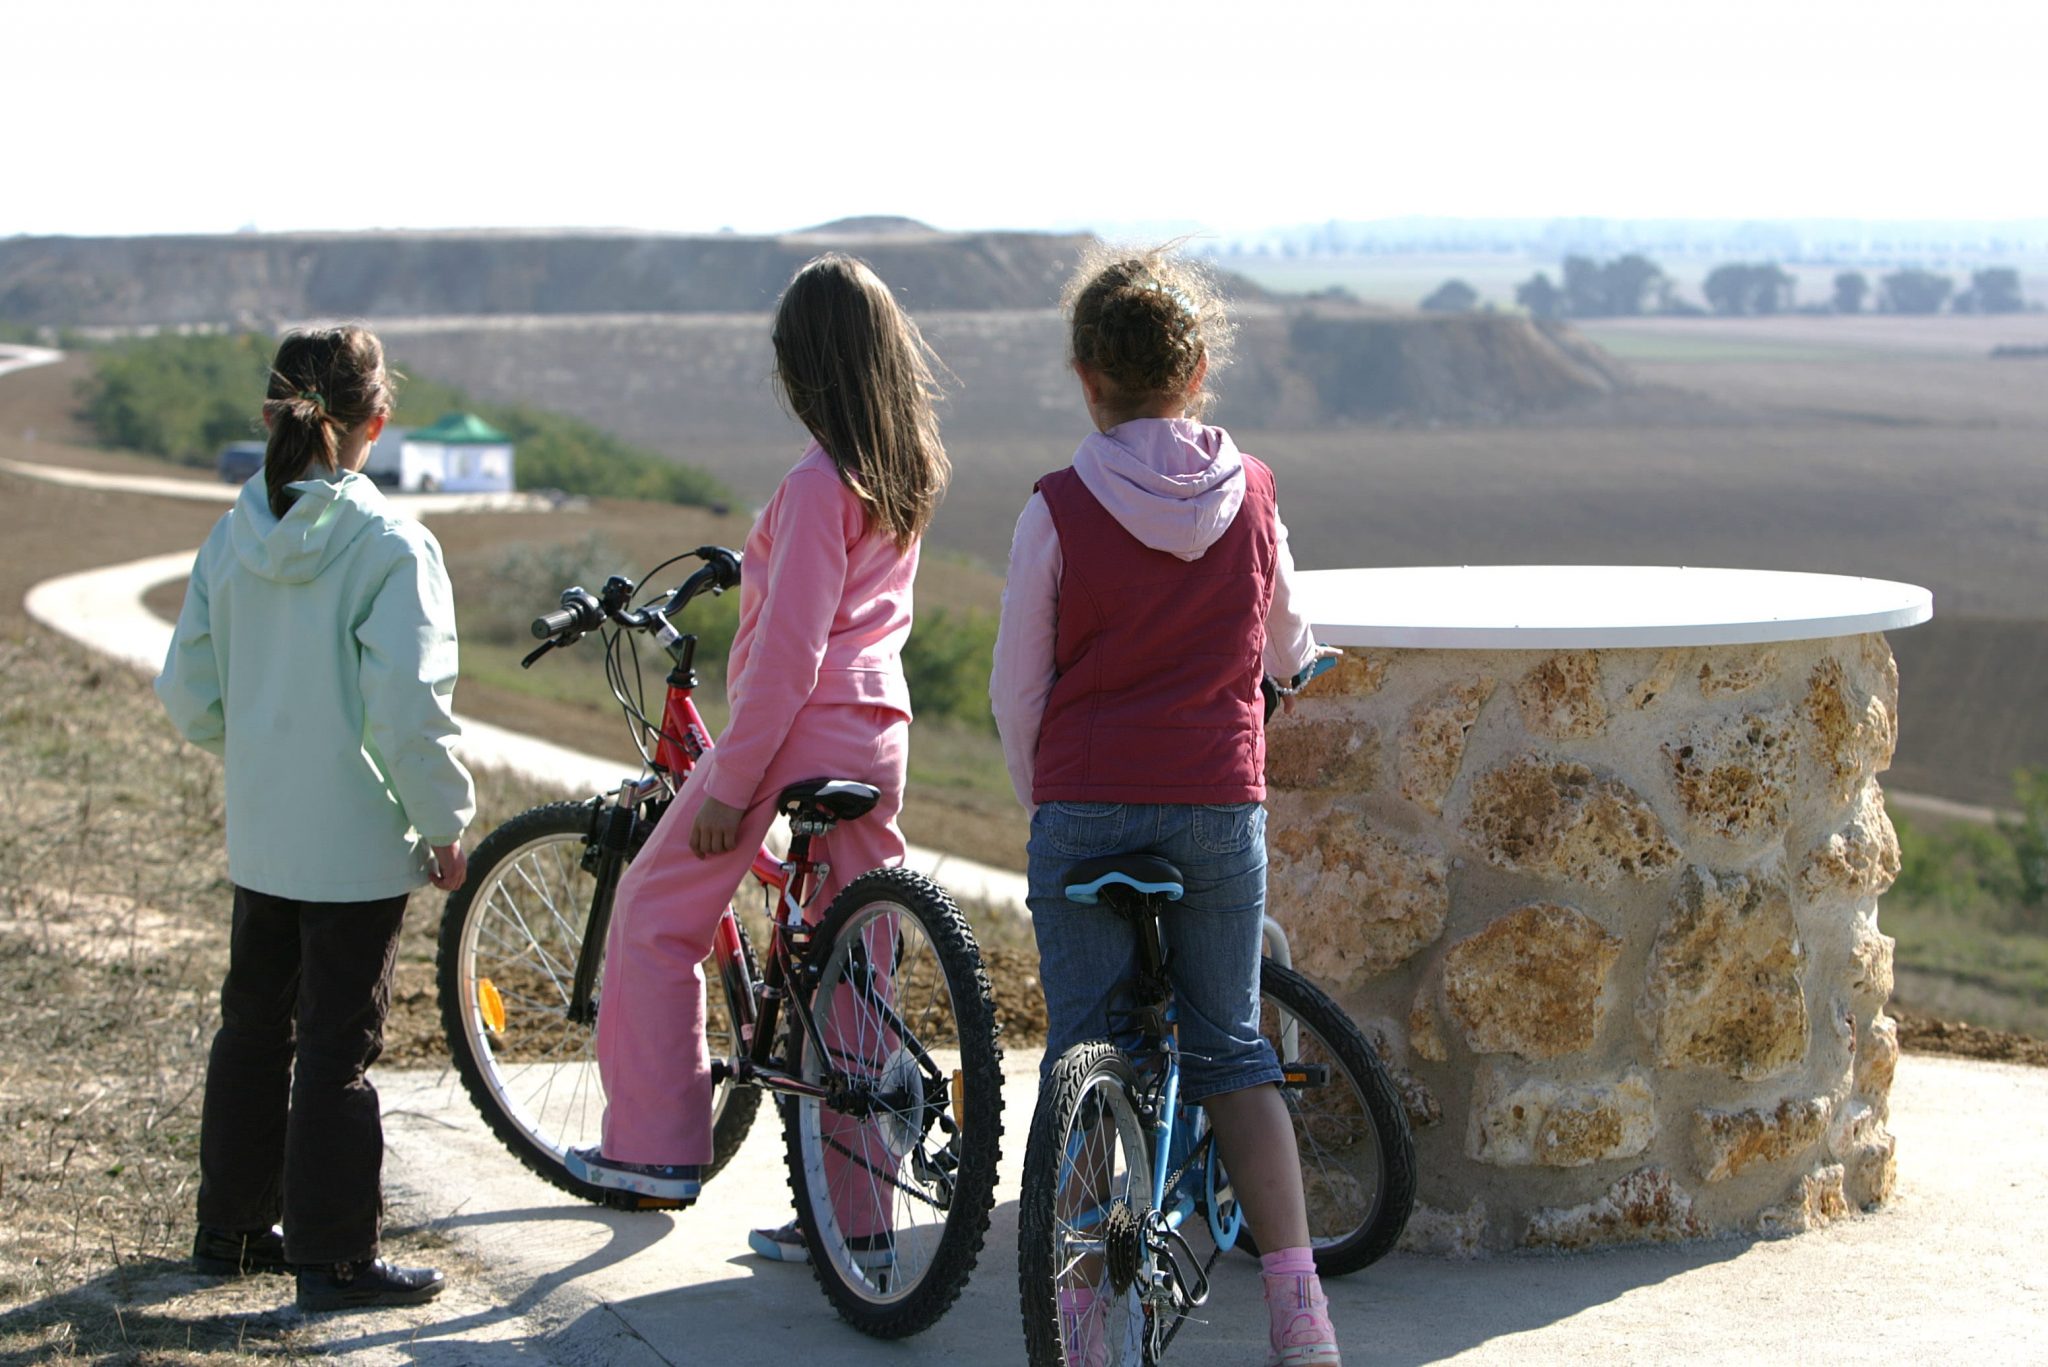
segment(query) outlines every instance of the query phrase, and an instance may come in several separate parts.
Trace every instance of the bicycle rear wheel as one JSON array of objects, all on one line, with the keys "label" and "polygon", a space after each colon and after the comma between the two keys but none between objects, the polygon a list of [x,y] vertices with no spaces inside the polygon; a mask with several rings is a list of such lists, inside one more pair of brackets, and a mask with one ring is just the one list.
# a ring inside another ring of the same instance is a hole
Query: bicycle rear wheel
[{"label": "bicycle rear wheel", "polygon": [[1147,1326],[1136,1288],[1143,1278],[1143,1230],[1150,1207],[1153,1180],[1148,1131],[1137,1110],[1137,1074],[1124,1054],[1106,1041],[1074,1045],[1058,1060],[1041,1089],[1027,1144],[1019,1210],[1018,1255],[1020,1299],[1028,1359],[1032,1367],[1063,1367],[1076,1362],[1134,1367],[1144,1360]]},{"label": "bicycle rear wheel", "polygon": [[[1415,1196],[1416,1166],[1412,1136],[1398,1093],[1374,1049],[1347,1015],[1328,997],[1298,973],[1266,959],[1261,963],[1261,1031],[1276,1049],[1289,1080],[1282,1089],[1293,1123],[1300,1158],[1313,1252],[1321,1276],[1337,1276],[1356,1271],[1380,1259],[1395,1246],[1411,1212]],[[1255,1255],[1259,1252],[1248,1225],[1239,1232],[1238,1246]]]},{"label": "bicycle rear wheel", "polygon": [[816,932],[805,966],[815,982],[807,1005],[819,1037],[811,1039],[790,1013],[790,1064],[802,1081],[839,1092],[834,1099],[793,1096],[786,1103],[787,1160],[792,1191],[815,1275],[838,1313],[862,1332],[885,1338],[908,1336],[935,1323],[962,1291],[980,1252],[993,1203],[1001,1128],[1001,1075],[991,991],[972,933],[945,891],[908,869],[881,869],[856,878],[834,901]]},{"label": "bicycle rear wheel", "polygon": [[[603,1190],[571,1177],[561,1161],[569,1148],[599,1143],[605,1100],[595,1056],[595,1025],[568,1016],[572,981],[597,889],[597,879],[585,863],[595,821],[591,804],[554,803],[531,809],[498,827],[475,849],[464,886],[449,897],[443,916],[437,962],[440,1006],[453,1060],[466,1090],[492,1132],[524,1165],[552,1184],[584,1199],[627,1208],[673,1204]],[[714,1161],[703,1172],[706,1181],[736,1152],[759,1107],[759,1092],[727,1083],[714,1093]],[[717,972],[707,971],[706,1031],[712,1058],[733,1057],[740,1048]],[[602,994],[602,967],[592,998]],[[742,925],[742,947],[753,962]]]}]

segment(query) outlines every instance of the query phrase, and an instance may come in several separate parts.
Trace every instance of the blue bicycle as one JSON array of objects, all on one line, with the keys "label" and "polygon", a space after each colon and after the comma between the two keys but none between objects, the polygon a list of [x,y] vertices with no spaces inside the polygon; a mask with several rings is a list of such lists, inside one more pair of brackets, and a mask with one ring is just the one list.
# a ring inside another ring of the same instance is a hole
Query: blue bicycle
[{"label": "blue bicycle", "polygon": [[[1157,1363],[1188,1314],[1208,1297],[1210,1268],[1232,1246],[1255,1253],[1205,1114],[1182,1098],[1172,996],[1159,929],[1159,911],[1182,895],[1181,874],[1171,863],[1145,854],[1085,860],[1066,872],[1066,896],[1077,903],[1105,903],[1132,921],[1139,947],[1131,1021],[1141,1043],[1129,1054],[1106,1040],[1076,1045],[1060,1056],[1041,1091],[1027,1143],[1019,1219],[1019,1279],[1025,1337],[1032,1367],[1129,1367]],[[1393,1248],[1413,1205],[1415,1182],[1414,1146],[1397,1091],[1374,1050],[1336,1004],[1304,978],[1268,958],[1261,966],[1261,1028],[1280,1058],[1302,1166],[1318,1270],[1326,1278],[1363,1268]],[[1202,1258],[1188,1238],[1205,1231],[1211,1252]]]}]

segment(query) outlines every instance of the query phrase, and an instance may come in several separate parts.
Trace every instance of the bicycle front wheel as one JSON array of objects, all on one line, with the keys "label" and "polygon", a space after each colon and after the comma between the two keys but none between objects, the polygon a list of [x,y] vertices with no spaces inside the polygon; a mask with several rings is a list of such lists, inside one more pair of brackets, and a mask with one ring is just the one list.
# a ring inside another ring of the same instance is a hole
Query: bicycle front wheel
[{"label": "bicycle front wheel", "polygon": [[[1320,1276],[1337,1276],[1359,1270],[1391,1252],[1405,1226],[1415,1199],[1416,1167],[1412,1136],[1397,1090],[1376,1052],[1348,1016],[1326,995],[1295,971],[1265,959],[1261,964],[1261,1031],[1274,1046],[1287,1079],[1282,1088],[1297,1140],[1313,1251]],[[1248,1225],[1240,1230],[1238,1246],[1255,1255],[1258,1251]]]},{"label": "bicycle front wheel", "polygon": [[962,1291],[981,1250],[993,1204],[1001,1127],[1001,1075],[991,990],[971,931],[947,894],[929,879],[905,869],[880,869],[857,878],[835,899],[815,934],[806,966],[814,981],[806,1006],[815,1037],[790,1013],[790,1062],[797,1076],[830,1096],[792,1096],[787,1103],[787,1160],[793,1195],[815,1275],[838,1313],[862,1332],[885,1338],[908,1336],[934,1324]]},{"label": "bicycle front wheel", "polygon": [[1133,1367],[1145,1360],[1147,1330],[1139,1289],[1144,1279],[1143,1231],[1151,1204],[1153,1178],[1147,1131],[1137,1109],[1137,1074],[1124,1054],[1106,1041],[1075,1045],[1061,1056],[1042,1087],[1027,1143],[1019,1212],[1018,1253],[1020,1299],[1028,1358],[1031,1367],[1066,1367],[1073,1362]]},{"label": "bicycle front wheel", "polygon": [[[493,831],[475,850],[464,886],[449,897],[443,917],[437,961],[440,1006],[454,1064],[466,1090],[494,1135],[527,1167],[555,1186],[587,1200],[628,1207],[669,1204],[607,1191],[572,1178],[562,1163],[568,1148],[599,1144],[605,1100],[595,1055],[595,1013],[580,1021],[570,1016],[572,983],[599,884],[585,856],[592,851],[593,809],[590,804],[554,803],[524,812]],[[759,1106],[759,1092],[726,1083],[714,1093],[714,1162],[705,1169],[706,1181],[735,1153]],[[706,1034],[712,1057],[733,1057],[740,1048],[717,973],[707,975]],[[593,989],[593,1007],[602,989],[602,967]],[[742,947],[752,961],[742,926]]]}]

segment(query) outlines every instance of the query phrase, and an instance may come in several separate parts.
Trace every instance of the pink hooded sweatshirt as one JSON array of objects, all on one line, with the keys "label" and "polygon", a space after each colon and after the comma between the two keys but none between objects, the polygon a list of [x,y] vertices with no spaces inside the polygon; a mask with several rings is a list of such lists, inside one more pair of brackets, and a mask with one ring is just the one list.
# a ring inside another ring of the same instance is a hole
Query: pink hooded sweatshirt
[{"label": "pink hooded sweatshirt", "polygon": [[[1244,499],[1245,479],[1240,454],[1226,431],[1186,419],[1138,419],[1086,437],[1071,462],[1087,489],[1114,519],[1144,545],[1195,561],[1230,527]],[[1055,656],[1059,589],[1064,567],[1057,532],[1043,498],[1034,492],[1019,518],[1014,534],[989,693],[1014,789],[1027,811],[1031,811],[1034,767],[1042,716],[1056,677]],[[1313,660],[1314,646],[1309,624],[1293,609],[1293,564],[1285,526],[1276,516],[1277,562],[1264,657],[1266,673],[1276,678],[1290,678]]]}]

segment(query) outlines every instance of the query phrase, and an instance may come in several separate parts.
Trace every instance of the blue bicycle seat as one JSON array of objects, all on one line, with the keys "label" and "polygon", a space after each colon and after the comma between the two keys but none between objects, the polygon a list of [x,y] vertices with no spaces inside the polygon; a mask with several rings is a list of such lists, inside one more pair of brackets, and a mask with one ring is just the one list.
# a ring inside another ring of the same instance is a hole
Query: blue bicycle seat
[{"label": "blue bicycle seat", "polygon": [[1184,892],[1181,872],[1168,861],[1154,856],[1138,854],[1122,854],[1085,860],[1070,867],[1065,876],[1065,895],[1070,901],[1085,905],[1096,905],[1107,887],[1127,887],[1141,894],[1178,901]]}]

